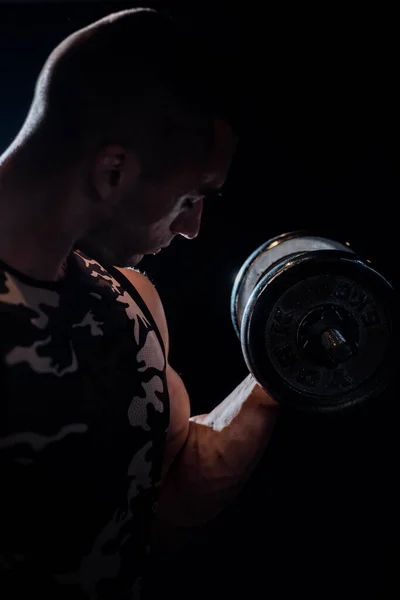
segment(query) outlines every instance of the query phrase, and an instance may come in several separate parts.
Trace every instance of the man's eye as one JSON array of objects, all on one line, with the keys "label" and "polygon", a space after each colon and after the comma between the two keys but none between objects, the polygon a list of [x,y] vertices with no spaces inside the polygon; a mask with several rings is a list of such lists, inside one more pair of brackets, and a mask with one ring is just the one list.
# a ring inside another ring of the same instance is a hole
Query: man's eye
[{"label": "man's eye", "polygon": [[200,200],[212,200],[220,198],[222,195],[221,191],[217,190],[210,190],[198,196],[194,197],[189,197],[185,198],[185,199],[182,206],[187,210],[190,210],[194,205],[194,204]]},{"label": "man's eye", "polygon": [[188,210],[190,210],[194,205],[196,201],[195,199],[191,198],[186,198],[183,204],[183,207]]}]

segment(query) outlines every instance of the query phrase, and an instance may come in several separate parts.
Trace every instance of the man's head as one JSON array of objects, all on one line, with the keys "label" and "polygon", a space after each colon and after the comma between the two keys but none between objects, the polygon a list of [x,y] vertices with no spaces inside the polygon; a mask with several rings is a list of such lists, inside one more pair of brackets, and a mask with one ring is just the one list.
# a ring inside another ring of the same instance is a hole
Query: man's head
[{"label": "man's head", "polygon": [[38,78],[31,110],[20,136],[23,140],[21,148],[36,149],[37,160],[47,164],[47,172],[53,162],[53,172],[69,170],[71,193],[80,198],[79,214],[85,221],[84,232],[75,244],[99,260],[123,266],[136,264],[144,254],[153,253],[167,245],[176,233],[195,238],[200,224],[202,201],[209,191],[224,184],[235,147],[235,135],[222,116],[210,72],[210,62],[186,33],[167,17],[150,9],[136,9],[111,15],[69,36],[51,53]]},{"label": "man's head", "polygon": [[141,176],[141,172],[135,156],[124,152],[121,147],[108,146],[103,155],[99,155],[93,178],[97,196],[103,204],[107,213],[98,217],[97,222],[79,242],[77,246],[89,255],[102,260],[106,263],[122,266],[135,266],[144,255],[155,253],[169,245],[173,238],[179,234],[190,239],[196,237],[199,232],[204,199],[215,196],[226,180],[235,147],[235,138],[229,125],[224,120],[216,120],[214,124],[214,139],[213,146],[201,160],[185,161],[177,171],[173,170],[161,180],[148,180]]}]

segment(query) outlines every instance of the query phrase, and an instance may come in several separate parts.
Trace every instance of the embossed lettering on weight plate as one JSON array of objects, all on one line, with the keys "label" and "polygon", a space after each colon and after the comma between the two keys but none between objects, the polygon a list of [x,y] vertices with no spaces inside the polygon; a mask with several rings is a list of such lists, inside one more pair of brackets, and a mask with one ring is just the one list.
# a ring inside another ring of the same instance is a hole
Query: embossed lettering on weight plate
[{"label": "embossed lettering on weight plate", "polygon": [[317,297],[326,296],[330,291],[331,287],[327,278],[322,276],[317,276],[319,277],[314,277],[309,279],[304,283],[303,288],[303,294],[307,295],[312,296],[316,295]]},{"label": "embossed lettering on weight plate", "polygon": [[357,285],[342,281],[337,286],[334,292],[336,298],[346,301],[350,307],[360,314],[364,325],[367,327],[380,324],[380,316],[375,304],[371,297],[364,293],[362,289]]},{"label": "embossed lettering on weight plate", "polygon": [[301,368],[298,373],[297,377],[297,381],[301,384],[307,387],[314,387],[318,384],[321,377],[321,372],[316,369],[309,369]]},{"label": "embossed lettering on weight plate", "polygon": [[273,321],[271,327],[271,332],[282,335],[288,335],[288,328],[292,325],[294,313],[292,312],[285,312],[278,306],[274,314]]},{"label": "embossed lettering on weight plate", "polygon": [[274,349],[274,353],[282,369],[286,370],[290,369],[291,371],[295,365],[297,361],[297,356],[293,350],[291,344],[287,344],[284,346],[277,347]]},{"label": "embossed lettering on weight plate", "polygon": [[[336,390],[344,388],[348,388],[353,384],[353,380],[347,372],[343,369],[338,369],[333,371],[326,385],[327,389],[331,389]],[[315,369],[311,369],[301,368],[298,373],[297,378],[298,383],[308,388],[315,387],[320,383],[321,377],[321,372]]]},{"label": "embossed lettering on weight plate", "polygon": [[329,382],[327,387],[333,389],[347,388],[351,386],[353,382],[353,380],[347,372],[343,369],[338,369],[333,372],[332,377]]},{"label": "embossed lettering on weight plate", "polygon": [[[289,330],[292,324],[294,316],[294,312],[285,312],[278,306],[275,311],[271,325],[270,332],[279,336],[284,336],[287,338],[289,335]],[[292,370],[297,362],[297,357],[290,343],[288,343],[283,346],[281,345],[275,347],[273,351],[280,366],[283,370]]]}]

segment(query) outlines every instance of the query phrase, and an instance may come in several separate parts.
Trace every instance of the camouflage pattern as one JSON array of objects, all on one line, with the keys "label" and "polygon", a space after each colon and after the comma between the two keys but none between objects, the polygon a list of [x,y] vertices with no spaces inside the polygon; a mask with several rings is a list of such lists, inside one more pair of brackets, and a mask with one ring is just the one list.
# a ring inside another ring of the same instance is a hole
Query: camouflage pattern
[{"label": "camouflage pattern", "polygon": [[169,419],[169,402],[165,376],[165,352],[160,334],[144,302],[129,281],[117,269],[105,267],[76,250],[69,258],[65,277],[57,282],[37,282],[0,263],[0,467],[0,490],[2,501],[0,513],[0,596],[6,598],[37,596],[41,598],[91,600],[138,598],[150,548],[150,535],[160,481],[162,458]]}]

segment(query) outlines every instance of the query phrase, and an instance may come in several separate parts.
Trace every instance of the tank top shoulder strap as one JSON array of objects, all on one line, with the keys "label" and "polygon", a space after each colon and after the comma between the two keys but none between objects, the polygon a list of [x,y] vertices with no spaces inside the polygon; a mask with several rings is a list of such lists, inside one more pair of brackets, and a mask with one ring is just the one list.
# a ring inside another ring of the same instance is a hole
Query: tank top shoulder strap
[{"label": "tank top shoulder strap", "polygon": [[137,304],[151,324],[152,328],[153,328],[165,356],[165,348],[163,340],[158,327],[146,303],[131,281],[118,269],[112,266],[105,267],[107,271],[121,286],[133,299]]}]

